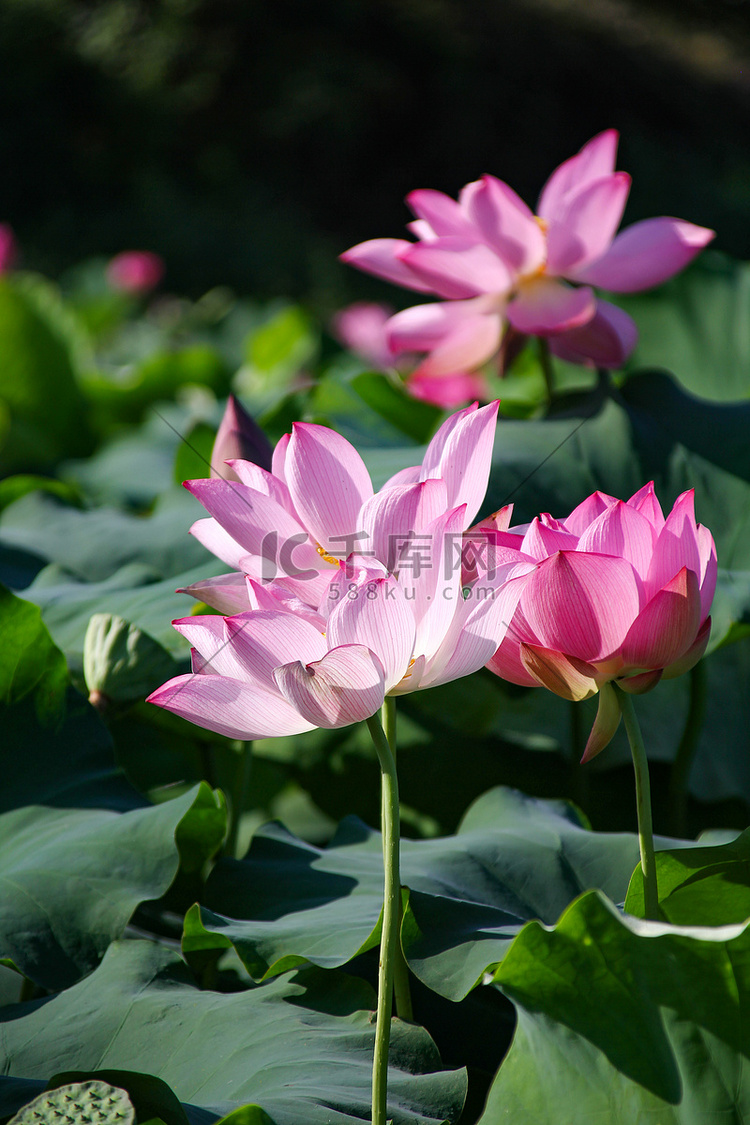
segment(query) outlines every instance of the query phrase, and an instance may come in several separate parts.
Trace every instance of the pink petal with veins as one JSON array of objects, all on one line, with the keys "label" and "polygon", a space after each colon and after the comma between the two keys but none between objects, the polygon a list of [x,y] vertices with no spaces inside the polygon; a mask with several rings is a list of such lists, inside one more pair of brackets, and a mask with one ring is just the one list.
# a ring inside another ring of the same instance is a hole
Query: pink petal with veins
[{"label": "pink petal with veins", "polygon": [[529,577],[523,598],[524,612],[531,628],[543,647],[557,650],[590,663],[601,661],[617,651],[640,610],[638,583],[632,566],[624,559],[598,556],[572,551],[562,551],[541,562]]},{"label": "pink petal with veins", "polygon": [[292,502],[309,532],[325,552],[335,557],[345,557],[352,549],[341,537],[350,536],[359,529],[358,518],[362,504],[374,493],[369,474],[360,455],[348,441],[336,432],[324,426],[306,423],[295,423],[285,459],[285,472]]},{"label": "pink petal with veins", "polygon": [[597,490],[576,507],[567,518],[563,521],[563,525],[566,530],[580,536],[593,521],[604,511],[609,507],[617,503],[616,498]]},{"label": "pink petal with veins", "polygon": [[532,558],[539,561],[561,550],[575,550],[578,546],[578,537],[564,529],[555,529],[545,525],[536,517],[530,525],[519,545],[519,549]]},{"label": "pink petal with veins", "polygon": [[377,493],[364,504],[361,511],[361,527],[366,536],[363,541],[366,548],[392,572],[396,567],[403,542],[424,529],[448,508],[446,483],[441,479],[431,479],[414,485],[393,486]]},{"label": "pink petal with veins", "polygon": [[692,669],[703,656],[709,640],[711,629],[711,620],[709,616],[704,622],[699,631],[694,642],[684,654],[664,669],[663,674],[663,679],[672,679]]},{"label": "pink petal with veins", "polygon": [[658,534],[664,526],[665,520],[661,506],[655,492],[654,483],[650,482],[636,492],[627,502],[629,506],[633,507],[644,515]]},{"label": "pink petal with veins", "polygon": [[624,558],[632,565],[638,576],[645,580],[648,573],[657,537],[657,533],[647,518],[630,505],[618,500],[602,512],[582,533],[578,542],[578,550],[595,554],[612,555]]},{"label": "pink petal with veins", "polygon": [[177,677],[167,682],[150,695],[147,700],[201,727],[235,739],[248,740],[296,734],[312,729],[314,724],[303,718],[277,690],[271,691],[256,684],[248,684],[218,675],[189,674]]},{"label": "pink petal with veins", "polygon": [[680,658],[694,641],[700,624],[700,598],[697,576],[684,566],[679,573],[661,590],[654,596],[637,617],[623,643],[621,653],[626,666],[645,669],[665,667]]},{"label": "pink petal with veins", "polygon": [[225,615],[246,611],[252,607],[247,594],[246,576],[238,571],[199,581],[176,591],[178,593],[185,593]]},{"label": "pink petal with veins", "polygon": [[334,607],[328,619],[327,638],[331,648],[344,645],[364,645],[378,656],[385,674],[384,689],[386,693],[398,684],[407,671],[414,649],[416,630],[414,614],[395,578],[380,578],[360,583]]},{"label": "pink petal with veins", "polygon": [[326,729],[343,727],[370,717],[381,707],[384,697],[384,672],[378,657],[363,645],[351,644],[329,650],[323,658],[306,665],[301,662],[290,663],[276,669],[275,679],[286,700],[311,724]]},{"label": "pink petal with veins", "polygon": [[440,428],[429,444],[422,463],[421,480],[436,477],[444,479],[447,486],[447,504],[451,509],[466,504],[466,526],[473,520],[483,501],[489,479],[499,403],[497,401],[478,409],[475,404],[451,416]]},{"label": "pink petal with veins", "polygon": [[228,643],[243,670],[243,678],[251,678],[272,690],[275,686],[274,671],[278,666],[288,661],[291,656],[306,663],[322,658],[329,647],[322,632],[308,621],[282,610],[258,610],[226,618],[226,632]]},{"label": "pink petal with veins", "polygon": [[242,570],[241,560],[247,555],[247,548],[241,545],[214,518],[205,518],[196,521],[188,531],[209,551],[222,561],[237,570]]},{"label": "pink petal with veins", "polygon": [[[315,549],[309,542],[307,531],[287,508],[266,494],[258,492],[241,483],[204,479],[185,482],[185,486],[201,503],[229,537],[244,549],[243,555],[266,557],[269,532],[275,533],[279,544],[298,543],[295,558],[297,568],[320,569],[321,560]],[[190,531],[221,558],[226,558],[226,554],[218,554],[224,543],[223,537],[217,535],[214,528],[202,526],[206,521],[199,521]],[[240,569],[245,569],[240,558],[235,564]]]}]

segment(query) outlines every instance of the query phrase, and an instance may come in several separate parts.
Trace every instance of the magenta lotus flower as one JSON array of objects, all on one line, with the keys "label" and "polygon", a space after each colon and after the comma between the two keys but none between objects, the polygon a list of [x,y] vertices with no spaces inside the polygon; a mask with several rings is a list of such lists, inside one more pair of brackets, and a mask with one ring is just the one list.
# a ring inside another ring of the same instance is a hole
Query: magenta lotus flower
[{"label": "magenta lotus flower", "polygon": [[561,521],[546,514],[534,519],[527,529],[489,531],[496,566],[515,562],[515,571],[505,573],[520,592],[516,612],[504,639],[487,667],[504,679],[525,686],[543,686],[568,700],[581,700],[601,691],[599,714],[584,755],[587,761],[608,744],[619,722],[620,712],[610,682],[636,695],[655,686],[661,677],[670,678],[688,670],[702,657],[711,630],[709,613],[716,582],[717,568],[715,544],[709,530],[695,522],[693,490],[681,494],[665,519],[651,482],[624,503],[598,491]]},{"label": "magenta lotus flower", "polygon": [[107,280],[111,288],[121,292],[138,295],[147,293],[156,287],[162,279],[165,271],[165,266],[162,258],[153,252],[132,250],[121,252],[109,261],[106,272]]},{"label": "magenta lotus flower", "polygon": [[[247,580],[256,602],[251,611],[230,616],[194,616],[173,622],[193,648],[193,672],[170,680],[149,697],[149,701],[212,731],[243,740],[294,734],[317,727],[336,728],[369,718],[379,710],[387,695],[399,695],[442,683],[475,672],[489,659],[510,620],[521,592],[512,582],[502,582],[515,563],[497,569],[492,579],[463,588],[460,547],[466,520],[466,504],[445,511],[425,525],[420,540],[421,565],[415,567],[410,544],[405,544],[390,574],[380,562],[355,560],[338,564],[330,579],[326,596],[317,611],[290,598],[287,589],[271,583],[269,587]],[[408,487],[416,497],[444,496],[444,481],[429,479]],[[397,487],[393,488],[394,513],[401,508]],[[402,527],[399,517],[392,526]]]},{"label": "magenta lotus flower", "polygon": [[238,598],[247,597],[247,577],[265,585],[272,580],[288,595],[316,609],[327,595],[328,587],[341,562],[354,554],[392,569],[404,542],[418,548],[433,521],[448,510],[462,507],[463,530],[473,521],[483,499],[488,482],[498,403],[478,409],[476,403],[448,418],[428,445],[422,464],[399,472],[376,494],[362,457],[345,438],[325,426],[300,422],[276,444],[270,473],[246,459],[228,462],[240,482],[209,478],[185,483],[211,516],[196,522],[190,531],[236,573],[194,584],[185,591],[222,612],[238,612]]},{"label": "magenta lotus flower", "polygon": [[550,337],[550,347],[566,358],[619,367],[637,342],[633,321],[620,309],[595,297],[592,286],[622,293],[655,287],[684,268],[713,237],[713,231],[667,216],[637,223],[616,234],[630,189],[630,176],[614,170],[618,133],[609,129],[589,141],[580,152],[558,167],[544,186],[535,215],[509,186],[489,174],[463,188],[457,201],[435,190],[414,190],[406,199],[417,219],[408,226],[418,240],[376,239],[358,245],[341,255],[344,261],[402,286],[441,297],[442,303],[417,306],[397,314],[388,324],[391,349],[428,353],[420,370],[431,376],[479,367],[498,351],[506,320],[518,334]]},{"label": "magenta lotus flower", "polygon": [[0,223],[0,276],[9,272],[15,264],[17,257],[17,244],[13,230],[9,224]]}]

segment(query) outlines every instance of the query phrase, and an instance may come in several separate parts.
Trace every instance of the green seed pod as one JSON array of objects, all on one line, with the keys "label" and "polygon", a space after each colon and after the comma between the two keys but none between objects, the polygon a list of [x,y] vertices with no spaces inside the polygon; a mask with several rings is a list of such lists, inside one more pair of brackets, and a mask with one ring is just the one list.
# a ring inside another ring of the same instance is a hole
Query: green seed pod
[{"label": "green seed pod", "polygon": [[108,702],[128,702],[143,698],[163,682],[175,674],[175,661],[163,647],[146,633],[118,616],[99,613],[91,616],[85,637],[83,658],[85,679],[89,692],[89,698],[94,706],[105,707]]},{"label": "green seed pod", "polygon": [[17,1113],[7,1125],[66,1125],[69,1121],[77,1125],[135,1125],[135,1110],[126,1091],[98,1080],[89,1081],[68,1085],[44,1092]]}]

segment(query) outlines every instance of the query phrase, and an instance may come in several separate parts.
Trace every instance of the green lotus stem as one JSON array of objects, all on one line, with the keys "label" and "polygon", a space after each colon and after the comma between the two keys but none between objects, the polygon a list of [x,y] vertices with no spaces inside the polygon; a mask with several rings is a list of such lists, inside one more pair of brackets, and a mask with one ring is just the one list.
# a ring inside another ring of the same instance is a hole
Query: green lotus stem
[{"label": "green lotus stem", "polygon": [[707,681],[704,661],[700,660],[690,671],[690,695],[688,713],[682,735],[670,773],[668,798],[669,802],[669,831],[676,836],[685,836],[686,829],[687,783],[705,717],[707,698]]},{"label": "green lotus stem", "polygon": [[230,803],[228,833],[224,848],[224,854],[232,858],[236,858],[240,822],[249,786],[252,769],[252,741],[240,742],[237,754],[238,760],[233,781]]},{"label": "green lotus stem", "polygon": [[552,401],[554,394],[554,368],[547,338],[539,336],[538,339],[538,347],[539,357],[545,384],[548,402]]},{"label": "green lotus stem", "polygon": [[[396,1013],[402,1020],[413,1021],[413,1011],[408,966],[399,940],[396,947],[394,977],[394,993]],[[395,765],[396,761],[396,739],[397,717],[395,697],[387,696],[381,710],[381,722]],[[398,910],[398,931],[400,935],[403,914],[403,902],[399,895]],[[383,814],[381,822],[385,860],[385,818]]]},{"label": "green lotus stem", "polygon": [[401,902],[399,866],[399,840],[400,836],[398,784],[394,758],[382,726],[377,716],[372,716],[367,722],[375,747],[381,769],[384,873],[384,899],[379,966],[376,1027],[372,1079],[372,1125],[386,1125],[387,1101],[388,1054],[397,950],[399,946],[399,913]]},{"label": "green lotus stem", "polygon": [[631,696],[614,684],[632,754],[635,777],[639,842],[644,888],[644,912],[647,919],[658,920],[658,889],[653,834],[648,763],[644,743]]},{"label": "green lotus stem", "polygon": [[586,742],[583,725],[583,714],[580,702],[570,700],[568,704],[569,710],[569,731],[571,755],[570,759],[571,781],[572,796],[576,803],[583,811],[587,813],[589,802],[589,779],[591,775],[589,768],[580,761]]}]

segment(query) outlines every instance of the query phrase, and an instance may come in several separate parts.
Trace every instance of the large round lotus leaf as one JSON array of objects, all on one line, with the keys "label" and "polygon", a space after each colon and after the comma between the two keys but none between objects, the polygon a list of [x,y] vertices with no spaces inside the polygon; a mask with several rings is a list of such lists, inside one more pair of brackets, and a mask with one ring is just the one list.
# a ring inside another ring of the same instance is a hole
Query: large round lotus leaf
[{"label": "large round lotus leaf", "polygon": [[[309,969],[228,995],[198,988],[178,955],[152,942],[131,940],[112,944],[99,968],[73,987],[49,999],[0,1009],[0,1071],[11,1076],[41,1079],[59,1071],[102,1069],[146,1072],[166,1082],[181,1102],[205,1108],[220,1116],[249,1103],[262,1107],[277,1125],[360,1125],[370,1114],[375,995],[369,985],[343,974]],[[422,1028],[395,1020],[392,1029],[387,1117],[397,1125],[433,1125],[458,1118],[466,1090],[465,1072],[442,1070],[435,1044]]]}]

